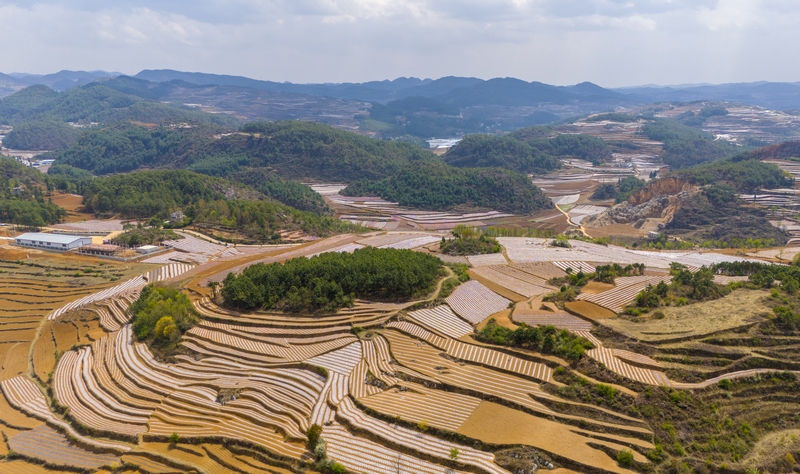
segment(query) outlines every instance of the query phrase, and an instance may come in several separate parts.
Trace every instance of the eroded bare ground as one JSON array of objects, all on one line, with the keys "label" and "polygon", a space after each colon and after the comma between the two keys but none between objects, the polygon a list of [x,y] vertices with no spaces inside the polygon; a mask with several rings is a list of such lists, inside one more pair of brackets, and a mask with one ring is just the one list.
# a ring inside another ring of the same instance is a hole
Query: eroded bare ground
[{"label": "eroded bare ground", "polygon": [[[184,335],[184,349],[172,364],[160,361],[133,339],[125,309],[135,297],[135,286],[46,318],[71,301],[132,280],[144,267],[104,264],[52,255],[14,255],[24,263],[4,263],[2,325],[0,336],[3,364],[0,374],[0,429],[4,436],[0,454],[18,458],[0,462],[0,472],[56,472],[80,469],[106,473],[127,465],[125,472],[246,472],[301,473],[316,469],[305,435],[311,424],[321,425],[329,456],[352,472],[450,472],[495,473],[526,472],[552,465],[556,472],[672,472],[672,464],[742,471],[749,463],[774,468],[797,446],[796,381],[800,338],[764,334],[767,292],[740,289],[720,300],[666,310],[662,319],[620,318],[601,306],[563,311],[541,299],[550,278],[564,274],[563,268],[590,265],[569,253],[551,261],[529,261],[540,254],[521,240],[504,239],[504,264],[494,263],[475,273],[479,284],[463,285],[444,301],[436,293],[416,302],[393,304],[364,301],[324,317],[232,312],[213,302],[207,283],[257,261],[272,262],[329,251],[349,251],[366,244],[418,249],[430,242],[431,233],[405,233],[341,236],[290,248],[271,249],[164,273],[164,278],[187,289],[204,321]],[[595,346],[577,363],[533,352],[478,343],[469,334],[493,317],[510,330],[521,324],[556,325],[588,338]],[[603,256],[626,258],[625,250],[605,247],[593,250],[592,266]],[[595,297],[620,290],[612,285],[592,284],[586,293]],[[35,447],[38,432],[52,440],[47,450]],[[619,452],[630,452],[631,462],[617,462]],[[79,271],[71,268],[79,264],[99,271]]]}]

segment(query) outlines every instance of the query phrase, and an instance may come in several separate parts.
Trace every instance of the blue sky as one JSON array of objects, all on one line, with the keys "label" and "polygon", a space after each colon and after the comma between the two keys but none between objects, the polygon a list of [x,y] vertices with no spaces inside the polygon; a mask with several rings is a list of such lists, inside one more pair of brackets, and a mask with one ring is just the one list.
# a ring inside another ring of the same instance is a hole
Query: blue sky
[{"label": "blue sky", "polygon": [[62,69],[113,70],[131,74],[149,67],[231,74],[278,81],[309,82],[355,82],[409,76],[435,78],[448,75],[472,76],[485,78],[510,76],[562,85],[591,81],[607,87],[654,84],[746,82],[763,80],[800,82],[800,43],[795,32],[800,22],[800,3],[796,0],[497,0],[216,0],[144,0],[0,1],[0,71],[46,73]]}]

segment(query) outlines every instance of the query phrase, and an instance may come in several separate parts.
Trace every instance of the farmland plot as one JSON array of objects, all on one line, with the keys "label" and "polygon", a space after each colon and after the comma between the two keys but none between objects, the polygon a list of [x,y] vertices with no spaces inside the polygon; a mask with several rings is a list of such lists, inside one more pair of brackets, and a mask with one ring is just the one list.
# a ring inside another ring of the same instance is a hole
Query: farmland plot
[{"label": "farmland plot", "polygon": [[120,461],[120,457],[108,454],[97,454],[78,447],[70,443],[65,436],[46,425],[42,425],[30,431],[22,432],[9,439],[9,446],[16,452],[24,456],[43,461],[53,465],[83,469],[93,469]]},{"label": "farmland plot", "polygon": [[633,277],[617,277],[615,280],[615,288],[596,294],[580,294],[577,299],[587,301],[608,309],[616,313],[620,313],[624,311],[625,307],[631,304],[638,293],[645,289],[649,285],[656,285],[661,282],[671,283],[671,276],[635,276]]},{"label": "farmland plot", "polygon": [[460,316],[473,324],[477,324],[493,314],[508,308],[510,301],[497,294],[479,282],[472,280],[459,286],[446,300],[449,306]]}]

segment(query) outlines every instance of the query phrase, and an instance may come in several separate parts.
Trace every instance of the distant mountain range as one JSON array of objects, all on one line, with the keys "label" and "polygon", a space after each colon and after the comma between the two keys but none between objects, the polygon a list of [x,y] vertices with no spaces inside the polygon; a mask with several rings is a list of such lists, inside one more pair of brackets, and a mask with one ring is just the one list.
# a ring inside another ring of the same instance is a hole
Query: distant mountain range
[{"label": "distant mountain range", "polygon": [[[410,97],[426,97],[460,107],[481,106],[536,106],[544,103],[553,104],[590,103],[610,109],[659,102],[684,102],[702,100],[734,102],[783,110],[800,109],[800,83],[786,83],[764,82],[709,85],[659,86],[646,86],[610,89],[586,82],[571,86],[557,86],[536,82],[528,82],[513,78],[498,78],[486,80],[468,77],[444,77],[436,80],[400,77],[394,80],[375,81],[359,83],[321,84],[300,84],[259,80],[238,76],[164,70],[144,70],[132,77],[155,83],[179,83],[183,85],[222,86],[285,93],[384,103]],[[57,91],[115,77],[121,74],[102,71],[65,71],[44,75],[16,73],[0,75],[0,98],[33,84],[43,84]]]}]

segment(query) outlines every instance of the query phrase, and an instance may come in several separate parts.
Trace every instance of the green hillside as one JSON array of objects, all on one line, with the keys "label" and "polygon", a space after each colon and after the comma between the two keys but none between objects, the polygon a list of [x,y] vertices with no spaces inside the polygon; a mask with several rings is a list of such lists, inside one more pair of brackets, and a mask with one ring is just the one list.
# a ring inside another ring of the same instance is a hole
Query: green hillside
[{"label": "green hillside", "polygon": [[25,150],[53,150],[65,148],[74,142],[80,134],[80,130],[72,126],[67,123],[53,120],[27,122],[16,126],[3,140],[3,144],[6,148]]},{"label": "green hillside", "polygon": [[119,91],[105,86],[101,83],[95,82],[81,87],[75,87],[62,92],[56,92],[42,85],[31,86],[0,100],[0,123],[18,125],[26,122],[49,120],[64,122],[94,122],[109,124],[124,121],[135,121],[149,123],[174,123],[178,122],[209,123],[226,126],[234,126],[239,123],[236,119],[223,115],[206,113],[181,106],[162,103]]},{"label": "green hillside", "polygon": [[480,209],[490,209],[518,214],[530,214],[553,207],[552,203],[539,188],[533,185],[527,176],[514,172],[497,168],[456,168],[434,160],[429,160],[408,166],[390,178],[374,181],[363,180],[352,184],[342,191],[342,194],[353,196],[368,195],[376,195],[388,200],[398,202],[402,205],[437,211],[459,208]]},{"label": "green hillside", "polygon": [[15,224],[28,227],[40,227],[58,222],[66,216],[66,210],[48,201],[44,195],[44,175],[37,170],[18,163],[15,159],[0,156],[0,222]]}]

